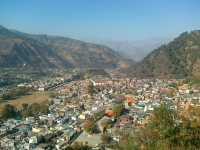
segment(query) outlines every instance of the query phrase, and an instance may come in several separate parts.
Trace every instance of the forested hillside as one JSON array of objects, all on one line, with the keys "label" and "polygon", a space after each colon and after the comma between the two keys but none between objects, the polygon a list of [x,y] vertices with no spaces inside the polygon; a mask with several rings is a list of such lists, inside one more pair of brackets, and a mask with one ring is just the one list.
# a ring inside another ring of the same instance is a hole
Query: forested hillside
[{"label": "forested hillside", "polygon": [[187,32],[182,33],[179,37],[175,38],[173,41],[166,45],[163,45],[149,54],[137,65],[136,69],[131,72],[129,76],[140,77],[161,77],[159,78],[166,77],[171,77],[175,78],[184,77],[192,75],[200,75],[200,31],[196,30],[189,33]]}]

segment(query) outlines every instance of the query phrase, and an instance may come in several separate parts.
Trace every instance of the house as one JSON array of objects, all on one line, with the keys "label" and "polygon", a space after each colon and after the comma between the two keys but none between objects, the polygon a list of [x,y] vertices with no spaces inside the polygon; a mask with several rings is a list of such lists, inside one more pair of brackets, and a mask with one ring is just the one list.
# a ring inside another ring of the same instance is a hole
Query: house
[{"label": "house", "polygon": [[128,109],[130,105],[131,107],[132,104],[132,99],[128,98],[125,100],[125,108]]},{"label": "house", "polygon": [[38,91],[46,91],[46,89],[43,85],[42,87],[39,87]]},{"label": "house", "polygon": [[124,132],[125,129],[127,132],[127,130],[131,130],[132,128],[132,123],[127,123],[125,124],[124,124],[122,128]]},{"label": "house", "polygon": [[108,84],[112,81],[108,79],[109,80],[98,78],[94,78],[92,79],[91,80],[91,81],[93,84],[95,86]]},{"label": "house", "polygon": [[82,112],[79,116],[80,119],[87,119],[89,116],[89,114],[83,112],[83,114]]},{"label": "house", "polygon": [[198,99],[192,99],[190,102],[191,106],[198,107],[200,107],[200,104]]},{"label": "house", "polygon": [[62,99],[57,98],[53,98],[55,99],[52,99],[55,105],[58,104],[56,105],[60,105],[62,101]]},{"label": "house", "polygon": [[77,132],[76,131],[72,129],[67,129],[69,130],[63,130],[63,134],[62,135],[65,139],[67,142],[72,140],[77,134]]},{"label": "house", "polygon": [[8,127],[6,126],[1,126],[0,128],[0,132],[6,132],[8,129]]},{"label": "house", "polygon": [[55,145],[57,150],[62,150],[63,148],[63,147],[67,145],[67,142],[63,140],[60,141]]},{"label": "house", "polygon": [[108,117],[113,117],[113,111],[115,106],[116,105],[112,104],[110,105],[106,108],[105,113]]},{"label": "house", "polygon": [[39,144],[42,140],[42,136],[38,135],[36,135],[29,138],[29,143]]},{"label": "house", "polygon": [[120,126],[122,126],[128,123],[132,123],[132,120],[130,116],[128,115],[123,115],[121,116],[120,117]]},{"label": "house", "polygon": [[45,142],[48,143],[52,140],[52,138],[56,137],[56,134],[54,133],[49,133],[51,134],[46,134],[44,137]]},{"label": "house", "polygon": [[5,132],[0,132],[0,139],[6,136],[7,136],[8,133],[4,131]]}]

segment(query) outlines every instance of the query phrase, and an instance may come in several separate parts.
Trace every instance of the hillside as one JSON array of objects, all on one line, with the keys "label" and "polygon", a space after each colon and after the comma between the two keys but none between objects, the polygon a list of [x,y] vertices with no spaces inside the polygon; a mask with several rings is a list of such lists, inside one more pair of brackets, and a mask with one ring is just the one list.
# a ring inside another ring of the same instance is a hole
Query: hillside
[{"label": "hillside", "polygon": [[130,76],[146,78],[144,77],[155,77],[160,78],[164,77],[175,78],[179,78],[188,76],[193,75],[200,75],[200,31],[198,30],[196,31],[192,31],[191,33],[185,32],[168,44],[167,45],[163,45],[146,56],[137,66],[135,70],[134,70],[129,74]]},{"label": "hillside", "polygon": [[[59,56],[47,46],[33,39],[27,38],[20,35],[14,33],[10,31],[5,28],[0,28],[0,67],[19,67],[24,65],[25,63],[27,66],[40,68],[51,67],[62,67],[71,65],[67,63],[63,61],[60,56]],[[53,63],[53,61],[60,60],[58,59],[62,60],[62,63],[58,64],[57,63]]]},{"label": "hillside", "polygon": [[77,68],[75,67],[84,68],[126,68],[134,65],[134,61],[129,60],[125,59],[120,55],[116,52],[109,48],[105,46],[95,44],[91,44],[68,38],[57,36],[39,35],[35,35],[23,33],[13,30],[9,30],[1,26],[0,29],[0,66],[5,67],[15,67],[24,65],[32,67],[47,68],[45,67],[52,68]]}]

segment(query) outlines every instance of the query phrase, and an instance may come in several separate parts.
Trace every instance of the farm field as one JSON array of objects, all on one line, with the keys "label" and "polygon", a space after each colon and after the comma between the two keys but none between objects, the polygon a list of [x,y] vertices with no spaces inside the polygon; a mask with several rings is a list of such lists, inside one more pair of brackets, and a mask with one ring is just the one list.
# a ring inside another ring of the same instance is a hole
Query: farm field
[{"label": "farm field", "polygon": [[7,100],[6,102],[0,103],[0,113],[1,111],[6,104],[10,104],[14,106],[19,110],[22,110],[22,104],[24,103],[28,103],[26,104],[30,105],[34,103],[40,103],[48,99],[49,97],[49,91],[42,92],[36,91],[38,92],[32,92],[28,93],[31,95],[22,96],[14,100]]}]

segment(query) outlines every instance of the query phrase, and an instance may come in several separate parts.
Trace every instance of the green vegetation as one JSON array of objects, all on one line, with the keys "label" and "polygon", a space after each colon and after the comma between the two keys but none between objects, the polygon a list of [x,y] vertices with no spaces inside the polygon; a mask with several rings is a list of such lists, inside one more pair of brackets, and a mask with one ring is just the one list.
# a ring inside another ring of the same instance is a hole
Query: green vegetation
[{"label": "green vegetation", "polygon": [[27,103],[23,103],[22,106],[25,111],[28,107],[28,104]]},{"label": "green vegetation", "polygon": [[55,98],[56,96],[56,94],[52,91],[49,92],[49,97],[51,98]]},{"label": "green vegetation", "polygon": [[15,107],[9,104],[6,104],[3,108],[3,109],[1,113],[1,117],[5,120],[9,118],[12,118],[16,116],[17,115],[17,111]]},{"label": "green vegetation", "polygon": [[84,104],[80,105],[80,107],[78,109],[79,114],[81,114],[85,109]]},{"label": "green vegetation", "polygon": [[122,149],[126,150],[130,149],[157,150],[171,149],[174,150],[194,150],[199,149],[200,145],[200,123],[199,125],[200,119],[199,120],[200,114],[200,108],[192,108],[192,107],[181,115],[175,111],[169,110],[166,105],[162,105],[154,109],[154,115],[150,117],[150,121],[148,125],[146,126],[141,126],[139,133],[135,135],[131,134],[128,132],[124,131],[122,137],[120,140],[119,145],[115,145],[120,149]]},{"label": "green vegetation", "polygon": [[162,45],[158,48],[149,54],[139,63],[138,64],[135,70],[130,73],[132,76],[144,78],[147,77],[165,77],[181,78],[194,75],[194,76],[199,74],[199,69],[200,45],[200,32],[199,30],[197,31],[193,31],[189,33],[187,32],[182,33],[179,37],[175,38],[173,41],[166,45]]},{"label": "green vegetation", "polygon": [[21,114],[23,117],[27,117],[25,118],[32,116],[33,114],[32,115],[32,110],[31,109],[27,109],[23,111],[22,112]]},{"label": "green vegetation", "polygon": [[101,139],[104,145],[106,145],[110,143],[112,139],[110,135],[111,134],[106,133],[101,135]]},{"label": "green vegetation", "polygon": [[14,99],[20,96],[25,95],[29,92],[29,88],[23,87],[19,88],[12,89],[11,91],[10,91],[6,93],[4,93],[1,95],[1,99],[4,100],[9,100]]},{"label": "green vegetation", "polygon": [[87,121],[86,126],[85,124],[84,129],[87,133],[88,132],[92,134],[95,133],[99,133],[99,129],[96,123],[96,120],[89,120],[91,121]]},{"label": "green vegetation", "polygon": [[79,80],[83,80],[84,78],[85,77],[81,74],[73,74],[71,78],[72,81]]},{"label": "green vegetation", "polygon": [[173,87],[170,91],[169,95],[172,97],[174,96],[174,89]]},{"label": "green vegetation", "polygon": [[113,116],[116,118],[118,118],[123,112],[125,108],[124,107],[122,104],[118,104],[120,105],[115,106],[113,112]]},{"label": "green vegetation", "polygon": [[86,88],[89,94],[92,95],[94,94],[94,86],[92,82],[88,82],[90,83],[86,86],[88,87]]},{"label": "green vegetation", "polygon": [[34,103],[27,109],[24,109],[22,112],[22,116],[25,117],[27,117],[39,114],[47,115],[49,112],[49,106],[44,104],[40,104]]},{"label": "green vegetation", "polygon": [[175,82],[173,82],[169,84],[169,87],[172,87],[176,89],[178,88],[179,84]]},{"label": "green vegetation", "polygon": [[199,84],[200,82],[200,76],[189,76],[191,77],[186,77],[188,78],[184,79],[182,83],[185,84],[191,84],[189,85],[195,84]]}]

